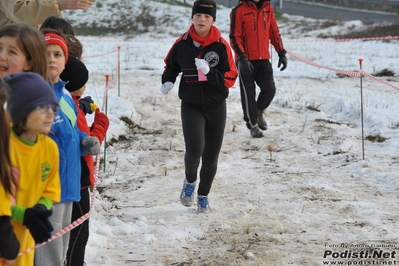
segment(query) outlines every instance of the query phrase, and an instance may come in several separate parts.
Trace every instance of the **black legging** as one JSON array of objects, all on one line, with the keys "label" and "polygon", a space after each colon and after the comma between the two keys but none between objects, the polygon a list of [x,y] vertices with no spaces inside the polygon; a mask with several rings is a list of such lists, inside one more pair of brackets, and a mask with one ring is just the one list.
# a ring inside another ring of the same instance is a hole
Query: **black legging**
[{"label": "black legging", "polygon": [[[242,107],[244,116],[243,117],[249,130],[251,128],[257,124],[257,110],[263,110],[268,108],[274,98],[276,91],[273,75],[273,70],[269,60],[251,60],[252,65],[254,66],[253,75],[248,77],[240,76],[240,88]],[[261,91],[256,99],[256,83],[259,87]]]},{"label": "black legging", "polygon": [[181,113],[182,125],[186,149],[184,161],[185,161],[185,172],[186,178],[190,184],[191,183],[197,180],[197,173],[200,161],[202,158],[202,164],[200,172],[200,181],[198,191],[198,195],[202,195],[207,196],[211,188],[213,180],[216,174],[218,159],[223,140],[226,120],[226,103],[225,101],[219,105],[210,107],[199,106],[195,106],[181,102]]},{"label": "black legging", "polygon": [[[87,243],[89,236],[89,218],[81,224],[75,228],[70,232],[70,238],[69,245],[67,253],[67,266],[83,266],[84,264],[85,251]],[[89,189],[85,188],[80,191],[81,198],[79,202],[73,202],[72,221],[74,221],[79,218],[83,215],[90,211],[90,196]]]}]

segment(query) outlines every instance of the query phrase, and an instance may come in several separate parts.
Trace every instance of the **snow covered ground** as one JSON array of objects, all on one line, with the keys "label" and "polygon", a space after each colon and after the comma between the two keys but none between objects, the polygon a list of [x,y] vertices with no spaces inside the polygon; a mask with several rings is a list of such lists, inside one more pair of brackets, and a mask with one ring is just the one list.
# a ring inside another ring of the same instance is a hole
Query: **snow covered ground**
[{"label": "snow covered ground", "polygon": [[[328,265],[341,262],[345,265],[395,265],[399,243],[397,170],[399,162],[399,88],[398,39],[369,41],[355,40],[336,42],[331,39],[319,39],[320,34],[331,35],[367,27],[357,20],[321,28],[324,21],[285,16],[280,27],[285,46],[290,53],[306,59],[302,61],[288,55],[288,69],[282,72],[277,69],[277,54],[273,52],[272,64],[275,68],[276,97],[266,115],[269,128],[261,139],[252,139],[242,119],[238,82],[230,91],[226,130],[217,173],[209,198],[212,211],[208,215],[196,214],[195,209],[182,206],[178,200],[184,177],[184,146],[180,118],[180,101],[177,95],[177,86],[166,96],[159,92],[165,56],[176,37],[186,31],[190,24],[190,8],[140,0],[131,2],[130,9],[141,8],[146,1],[160,21],[171,14],[171,22],[140,35],[118,35],[103,37],[78,36],[84,46],[84,60],[91,72],[87,92],[100,106],[104,101],[105,75],[110,74],[107,109],[111,124],[107,136],[106,163],[101,165],[90,221],[90,236],[86,259],[87,265],[267,265]],[[92,21],[105,15],[101,10],[109,8],[114,1],[102,1],[101,8],[97,5],[87,12],[69,12],[64,17],[74,20]],[[340,77],[335,70],[353,72],[360,71],[359,59],[363,59],[362,70],[372,74],[387,69],[395,73],[394,77],[379,77],[385,84],[368,77]],[[230,9],[222,8],[218,10],[216,25],[228,40]],[[361,92],[363,96],[364,137],[387,137],[384,142],[362,141]],[[120,79],[118,84],[117,52],[120,45]]]}]

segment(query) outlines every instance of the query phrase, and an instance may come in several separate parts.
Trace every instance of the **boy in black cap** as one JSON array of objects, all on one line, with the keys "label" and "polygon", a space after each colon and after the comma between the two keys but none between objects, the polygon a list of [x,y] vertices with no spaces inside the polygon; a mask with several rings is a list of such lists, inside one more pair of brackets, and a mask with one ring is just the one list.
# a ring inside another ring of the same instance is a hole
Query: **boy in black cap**
[{"label": "boy in black cap", "polygon": [[[65,69],[62,74],[62,78],[69,82],[64,86],[71,94],[75,103],[78,108],[77,126],[81,131],[86,133],[90,136],[97,137],[101,143],[104,139],[109,126],[109,119],[104,113],[100,112],[99,108],[93,103],[88,106],[84,105],[79,108],[79,100],[85,91],[87,82],[89,77],[89,73],[84,63],[73,56],[71,56]],[[81,157],[81,188],[80,192],[81,198],[79,202],[74,202],[72,212],[72,221],[75,221],[83,215],[90,211],[90,198],[89,187],[94,184],[94,163],[92,154],[87,154]],[[67,266],[79,266],[84,265],[85,250],[89,236],[89,218],[80,225],[72,230],[70,236],[69,245],[67,253]],[[90,109],[90,113],[95,112],[94,123],[89,127],[85,116],[86,112],[83,110]]]}]

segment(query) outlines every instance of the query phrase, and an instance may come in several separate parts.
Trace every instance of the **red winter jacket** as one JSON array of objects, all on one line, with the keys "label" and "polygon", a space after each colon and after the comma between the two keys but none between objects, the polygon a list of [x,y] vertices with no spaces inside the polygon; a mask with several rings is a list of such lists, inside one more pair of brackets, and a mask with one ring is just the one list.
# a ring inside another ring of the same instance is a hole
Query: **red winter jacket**
[{"label": "red winter jacket", "polygon": [[231,24],[230,27],[230,35],[229,35],[231,47],[236,52],[236,61],[241,56],[245,55],[248,60],[263,60],[270,59],[269,41],[273,45],[276,51],[280,52],[284,50],[283,43],[279,31],[273,9],[269,1],[265,1],[259,10],[254,2],[242,0],[230,13]]},{"label": "red winter jacket", "polygon": [[[74,101],[77,105],[78,113],[77,125],[79,129],[83,132],[87,133],[88,135],[97,137],[101,144],[105,137],[109,126],[109,120],[107,116],[99,111],[99,109],[96,109],[95,114],[94,121],[91,127],[88,126],[87,120],[85,115],[83,111],[79,107],[79,100],[76,96],[72,96]],[[83,160],[81,160],[82,166],[81,164],[82,169],[81,178],[81,189],[86,188],[94,184],[94,162],[93,157],[89,152],[83,156]],[[86,165],[83,164],[86,163]]]}]

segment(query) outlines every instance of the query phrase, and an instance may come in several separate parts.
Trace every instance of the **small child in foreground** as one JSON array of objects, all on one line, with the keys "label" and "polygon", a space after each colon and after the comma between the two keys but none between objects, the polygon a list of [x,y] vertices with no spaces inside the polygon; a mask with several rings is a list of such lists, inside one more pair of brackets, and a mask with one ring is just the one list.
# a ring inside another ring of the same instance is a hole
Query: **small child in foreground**
[{"label": "small child in foreground", "polygon": [[[60,180],[58,171],[59,165],[59,156],[57,144],[47,135],[51,130],[54,118],[59,106],[53,90],[50,86],[39,74],[32,72],[21,72],[5,76],[4,81],[10,86],[10,99],[7,106],[12,122],[10,138],[10,153],[14,177],[17,182],[12,200],[12,224],[21,246],[20,253],[35,246],[35,243],[41,243],[50,239],[53,228],[49,218],[52,213],[53,203],[60,201]],[[34,251],[18,256],[14,265],[21,266],[34,266]]]}]

